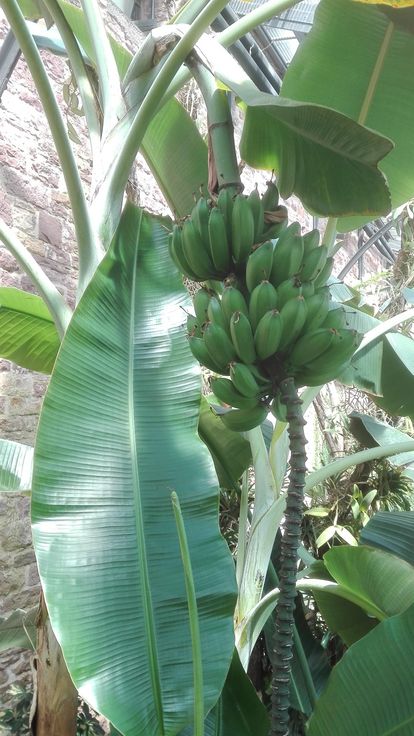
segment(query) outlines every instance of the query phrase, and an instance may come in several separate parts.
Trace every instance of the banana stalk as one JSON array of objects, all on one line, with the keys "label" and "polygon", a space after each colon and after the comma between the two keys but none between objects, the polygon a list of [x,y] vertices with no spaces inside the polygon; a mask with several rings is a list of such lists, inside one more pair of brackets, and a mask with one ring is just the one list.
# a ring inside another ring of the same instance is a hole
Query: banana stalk
[{"label": "banana stalk", "polygon": [[279,574],[280,582],[280,595],[276,609],[276,616],[273,640],[274,666],[272,680],[271,736],[289,736],[289,712],[291,667],[293,644],[293,614],[295,605],[297,554],[300,543],[301,526],[303,513],[303,495],[305,483],[306,459],[304,427],[305,423],[301,407],[302,402],[298,395],[293,378],[288,378],[281,382],[281,401],[286,407],[291,458],[291,469],[285,514],[285,528],[281,548],[281,557]]}]

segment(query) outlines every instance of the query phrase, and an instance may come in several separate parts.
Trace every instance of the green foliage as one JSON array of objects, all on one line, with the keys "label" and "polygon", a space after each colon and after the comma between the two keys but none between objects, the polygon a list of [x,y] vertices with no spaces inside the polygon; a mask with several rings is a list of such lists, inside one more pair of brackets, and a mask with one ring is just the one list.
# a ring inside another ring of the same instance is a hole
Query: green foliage
[{"label": "green foliage", "polygon": [[[196,589],[203,657],[205,710],[212,708],[223,686],[234,644],[232,619],[235,599],[234,566],[217,524],[218,488],[211,459],[197,435],[200,382],[182,329],[188,301],[178,276],[173,274],[166,249],[169,222],[154,218],[129,204],[113,243],[79,304],[63,342],[43,406],[37,438],[33,480],[33,533],[39,568],[52,624],[60,642],[71,675],[81,694],[127,736],[142,730],[173,734],[193,719],[193,679],[186,590],[176,528],[171,503],[173,489],[179,496],[185,522]],[[220,570],[220,575],[211,575],[211,569]],[[97,606],[97,594],[104,603]]]},{"label": "green foliage", "polygon": [[[345,114],[390,138],[395,144],[394,150],[380,162],[380,168],[386,175],[394,208],[410,199],[414,192],[414,150],[412,144],[412,123],[414,116],[414,87],[412,78],[407,73],[414,51],[414,37],[407,27],[393,27],[389,18],[381,12],[378,6],[366,5],[348,0],[322,0],[316,11],[313,28],[298,50],[285,76],[282,88],[282,95],[295,99],[328,106]],[[341,230],[353,229],[372,218],[345,218],[338,223]]]}]

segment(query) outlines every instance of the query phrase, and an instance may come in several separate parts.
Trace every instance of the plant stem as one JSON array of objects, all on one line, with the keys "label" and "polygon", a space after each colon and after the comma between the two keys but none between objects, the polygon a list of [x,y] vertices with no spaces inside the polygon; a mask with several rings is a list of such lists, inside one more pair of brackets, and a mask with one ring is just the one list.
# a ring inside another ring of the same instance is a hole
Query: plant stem
[{"label": "plant stem", "polygon": [[[309,701],[313,709],[316,703],[317,695],[313,679],[299,633],[295,624],[293,624],[293,641],[307,691]],[[275,588],[279,587],[280,582],[276,571],[272,562],[269,565],[268,575],[269,579]]]},{"label": "plant stem", "polygon": [[176,492],[172,492],[171,497],[177,530],[184,572],[188,606],[192,647],[192,651],[194,674],[194,736],[204,736],[204,709],[203,676],[201,643],[197,602],[189,548],[183,517],[178,497]]},{"label": "plant stem", "polygon": [[83,58],[76,39],[66,18],[57,1],[58,0],[44,0],[44,3],[53,19],[61,37],[77,82],[84,112],[91,146],[91,151],[94,163],[98,156],[100,141],[100,126],[96,106],[95,96],[93,90]]},{"label": "plant stem", "polygon": [[281,382],[281,399],[287,409],[288,429],[291,457],[291,469],[285,515],[285,528],[281,546],[281,556],[279,577],[280,581],[280,596],[276,607],[275,626],[273,641],[273,652],[275,656],[272,680],[271,736],[289,736],[289,701],[292,653],[293,647],[293,617],[296,594],[296,581],[297,553],[300,542],[303,511],[303,494],[305,482],[306,462],[304,422],[301,406],[302,402],[298,394],[293,378],[289,377]]},{"label": "plant stem", "polygon": [[0,239],[25,272],[30,278],[47,305],[52,316],[60,336],[63,338],[72,315],[72,312],[62,296],[36,261],[31,254],[14,233],[1,219],[0,222]]},{"label": "plant stem", "polygon": [[155,78],[139,109],[130,128],[120,152],[95,202],[95,211],[100,223],[104,242],[109,242],[119,219],[122,202],[122,198],[132,164],[139,149],[148,126],[158,108],[162,98],[175,75],[190,53],[200,37],[218,14],[227,4],[225,0],[211,0],[180,40]]},{"label": "plant stem", "polygon": [[329,217],[327,223],[324,234],[322,240],[322,244],[328,248],[329,255],[333,254],[336,236],[337,232],[337,228],[338,218]]},{"label": "plant stem", "polygon": [[228,28],[217,35],[217,39],[219,43],[226,47],[230,46],[243,36],[254,29],[259,25],[265,23],[284,11],[296,5],[301,0],[267,0],[269,1],[259,5],[256,9],[245,15]]},{"label": "plant stem", "polygon": [[103,116],[103,125],[102,138],[104,139],[116,124],[120,116],[126,112],[121,92],[121,83],[115,58],[105,28],[100,8],[96,0],[80,0],[83,10],[93,48],[102,100]]},{"label": "plant stem", "polygon": [[63,119],[43,63],[36,45],[18,5],[17,0],[9,0],[2,6],[11,28],[19,44],[27,63],[42,104],[61,164],[71,205],[79,250],[79,268],[78,293],[81,294],[92,276],[103,254],[102,250],[95,236],[91,221],[85,196],[76,163]]},{"label": "plant stem", "polygon": [[[200,90],[207,108],[209,144],[209,180],[212,175],[211,169],[215,170],[215,174],[217,178],[217,188],[231,187],[237,192],[243,189],[240,176],[234,140],[234,130],[227,93],[223,90],[217,88],[214,76],[206,67],[199,63],[189,64]],[[211,191],[215,189],[213,185],[209,187]]]}]

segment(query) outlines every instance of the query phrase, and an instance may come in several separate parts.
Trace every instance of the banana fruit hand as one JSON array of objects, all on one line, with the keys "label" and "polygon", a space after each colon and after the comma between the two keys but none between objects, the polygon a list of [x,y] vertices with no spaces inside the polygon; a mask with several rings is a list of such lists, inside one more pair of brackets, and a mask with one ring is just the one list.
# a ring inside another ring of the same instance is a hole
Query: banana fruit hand
[{"label": "banana fruit hand", "polygon": [[294,223],[288,227],[275,184],[270,182],[262,198],[256,189],[247,196],[240,194],[233,196],[228,189],[222,189],[214,202],[201,197],[196,203],[190,216],[183,224],[174,226],[169,243],[171,257],[181,272],[195,281],[208,282],[197,291],[193,298],[194,313],[187,316],[189,346],[195,358],[218,377],[211,378],[211,387],[218,400],[232,410],[219,415],[226,426],[235,431],[246,431],[261,423],[270,411],[281,421],[287,420],[279,389],[281,381],[288,376],[293,376],[298,386],[322,384],[333,379],[348,366],[362,336],[348,328],[345,307],[331,299],[328,281],[334,263],[325,246],[319,244],[319,233],[316,229],[302,236],[300,224]]}]

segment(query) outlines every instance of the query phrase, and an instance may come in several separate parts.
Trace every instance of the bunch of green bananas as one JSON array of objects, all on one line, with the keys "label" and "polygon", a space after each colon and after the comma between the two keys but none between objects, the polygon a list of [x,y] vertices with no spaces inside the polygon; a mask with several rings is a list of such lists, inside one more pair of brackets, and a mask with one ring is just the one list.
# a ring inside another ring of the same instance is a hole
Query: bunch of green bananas
[{"label": "bunch of green bananas", "polygon": [[280,233],[278,240],[267,240],[251,249],[242,269],[225,280],[220,293],[203,286],[193,297],[194,314],[188,317],[189,344],[193,354],[200,363],[221,376],[211,379],[212,390],[219,400],[236,409],[221,416],[223,421],[231,429],[246,431],[261,423],[271,409],[279,419],[286,420],[285,409],[280,399],[279,386],[284,377],[293,376],[297,386],[317,386],[333,379],[346,368],[360,340],[360,335],[348,327],[345,308],[332,300],[327,283],[333,264],[325,246],[319,244],[319,233],[315,229],[302,237],[299,223],[294,223]]},{"label": "bunch of green bananas", "polygon": [[215,203],[201,196],[196,203],[189,218],[181,225],[175,224],[169,239],[169,248],[171,257],[181,272],[194,281],[219,280],[224,279],[231,273],[242,272],[253,246],[271,238],[276,238],[287,224],[286,208],[278,205],[278,191],[274,182],[269,182],[265,194],[261,198],[256,188],[248,197],[241,194],[233,196],[227,187],[221,190]]}]

